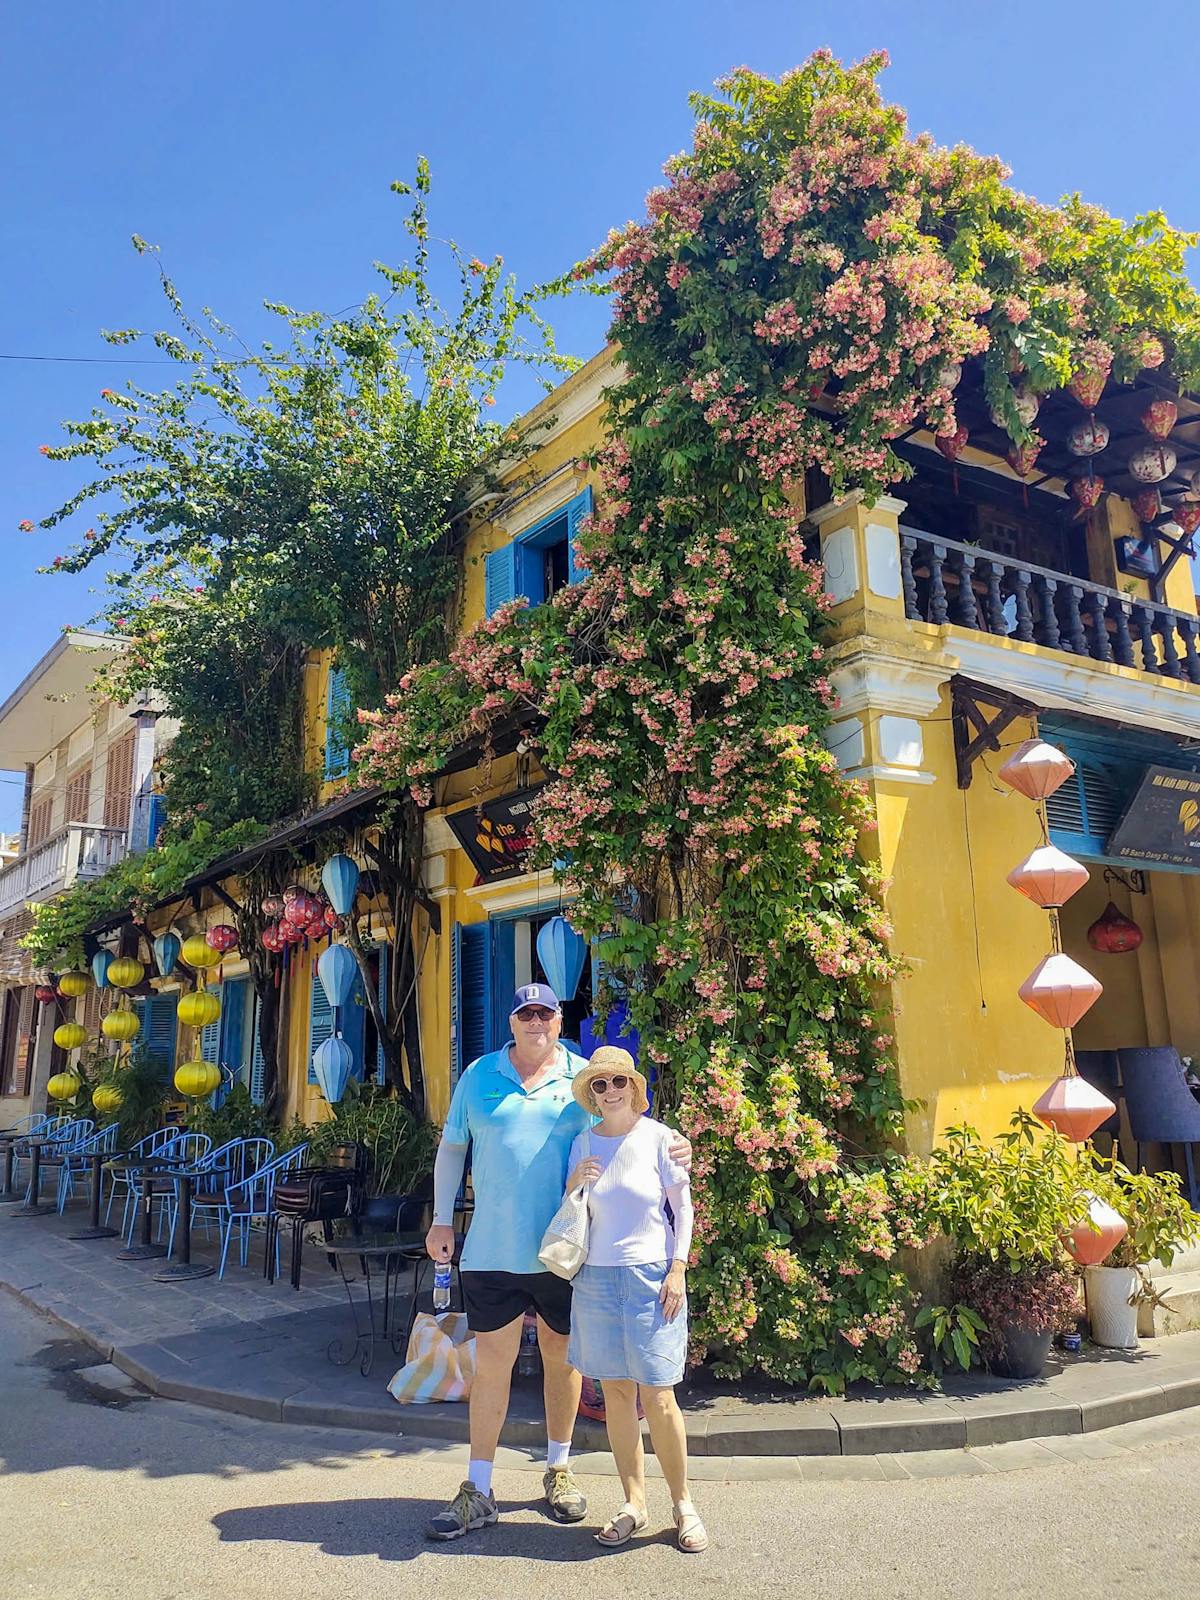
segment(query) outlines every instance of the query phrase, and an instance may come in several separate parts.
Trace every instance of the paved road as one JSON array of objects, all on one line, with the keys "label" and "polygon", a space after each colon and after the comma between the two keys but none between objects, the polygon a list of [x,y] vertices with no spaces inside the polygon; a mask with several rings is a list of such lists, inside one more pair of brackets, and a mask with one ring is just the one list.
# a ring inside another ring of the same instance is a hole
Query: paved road
[{"label": "paved road", "polygon": [[[0,1594],[7,1600],[280,1600],[284,1596],[362,1600],[444,1590],[459,1600],[612,1598],[619,1587],[643,1600],[718,1595],[724,1600],[818,1594],[825,1600],[978,1600],[1130,1591],[1143,1600],[1193,1593],[1200,1578],[1200,1415],[1189,1413],[1067,1442],[1073,1461],[1032,1446],[814,1464],[811,1476],[697,1483],[696,1498],[714,1538],[707,1556],[684,1557],[661,1531],[620,1553],[602,1553],[584,1531],[546,1522],[537,1507],[540,1471],[509,1452],[496,1484],[505,1513],[500,1526],[457,1545],[430,1547],[420,1535],[427,1513],[454,1492],[462,1472],[461,1448],[422,1448],[369,1436],[255,1422],[145,1397],[57,1329],[0,1295]],[[586,1483],[598,1511],[616,1507],[615,1485],[599,1461]],[[668,1508],[660,1482],[653,1503],[661,1527]]]}]

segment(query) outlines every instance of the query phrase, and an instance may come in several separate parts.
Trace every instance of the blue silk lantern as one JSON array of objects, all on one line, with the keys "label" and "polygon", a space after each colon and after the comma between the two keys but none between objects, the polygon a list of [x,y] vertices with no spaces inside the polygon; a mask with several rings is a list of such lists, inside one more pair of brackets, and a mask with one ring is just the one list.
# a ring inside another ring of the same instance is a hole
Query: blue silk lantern
[{"label": "blue silk lantern", "polygon": [[343,1039],[333,1034],[321,1044],[314,1053],[312,1059],[313,1070],[322,1093],[331,1104],[340,1101],[354,1065],[353,1052]]},{"label": "blue silk lantern", "polygon": [[154,939],[153,944],[154,959],[159,975],[165,978],[170,976],[180,956],[182,945],[178,936],[172,932],[167,932]]},{"label": "blue silk lantern", "polygon": [[103,989],[108,986],[107,977],[108,968],[114,958],[111,952],[102,949],[97,951],[91,962],[91,969],[94,981],[97,989]]},{"label": "blue silk lantern", "polygon": [[557,915],[544,925],[538,934],[536,943],[538,955],[550,986],[561,1002],[568,1002],[574,998],[587,959],[588,947],[586,940],[574,930],[563,916]]},{"label": "blue silk lantern", "polygon": [[322,885],[335,912],[340,916],[348,914],[352,910],[360,876],[360,870],[356,862],[349,856],[343,853],[337,853],[330,857],[324,865],[321,875]]},{"label": "blue silk lantern", "polygon": [[329,1004],[335,1010],[346,1003],[350,996],[358,969],[357,963],[352,953],[345,945],[336,944],[328,947],[320,956],[317,962],[317,972]]}]

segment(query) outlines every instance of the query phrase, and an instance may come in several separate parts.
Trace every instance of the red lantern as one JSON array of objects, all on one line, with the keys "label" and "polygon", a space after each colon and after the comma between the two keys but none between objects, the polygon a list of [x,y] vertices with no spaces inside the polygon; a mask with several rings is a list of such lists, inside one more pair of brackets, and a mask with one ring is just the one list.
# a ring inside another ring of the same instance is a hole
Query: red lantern
[{"label": "red lantern", "polygon": [[1064,1029],[1072,1028],[1103,993],[1103,985],[1070,957],[1062,953],[1053,953],[1043,958],[1018,990],[1019,997],[1051,1026]]},{"label": "red lantern", "polygon": [[940,453],[949,461],[956,462],[961,456],[966,447],[969,437],[968,429],[960,424],[953,433],[936,435],[934,442]]},{"label": "red lantern", "polygon": [[1085,363],[1073,374],[1068,384],[1068,390],[1077,401],[1087,410],[1093,410],[1101,398],[1111,370],[1111,357]]},{"label": "red lantern", "polygon": [[261,942],[264,948],[272,953],[278,953],[283,947],[283,941],[278,924],[272,923],[263,929],[261,936]]},{"label": "red lantern", "polygon": [[261,908],[263,915],[273,920],[277,919],[282,915],[284,908],[284,901],[281,895],[270,895],[263,899]]},{"label": "red lantern", "polygon": [[304,930],[306,937],[314,940],[326,937],[329,930],[322,915],[313,920]]},{"label": "red lantern", "polygon": [[1140,522],[1147,523],[1154,521],[1159,515],[1162,509],[1162,504],[1159,492],[1155,487],[1138,491],[1132,498],[1130,504]]},{"label": "red lantern", "polygon": [[238,935],[236,929],[230,925],[222,924],[208,929],[205,935],[206,943],[214,950],[224,953],[238,944]]},{"label": "red lantern", "polygon": [[1140,420],[1144,430],[1157,440],[1165,440],[1170,434],[1176,423],[1178,412],[1176,404],[1168,398],[1159,398],[1151,402],[1141,414]]},{"label": "red lantern", "polygon": [[1045,845],[1036,849],[1008,874],[1007,883],[1031,901],[1044,909],[1060,908],[1089,880],[1090,874],[1084,866],[1053,845]]},{"label": "red lantern", "polygon": [[42,1005],[53,1004],[58,997],[56,991],[52,986],[43,984],[35,987],[35,999]]},{"label": "red lantern", "polygon": [[1098,952],[1113,954],[1134,952],[1144,939],[1142,931],[1135,921],[1124,915],[1110,899],[1101,915],[1089,928],[1086,935],[1089,945]]},{"label": "red lantern", "polygon": [[1035,432],[1028,443],[1020,446],[1013,445],[1006,454],[1006,460],[1013,472],[1022,479],[1026,478],[1033,469],[1044,444],[1042,437]]},{"label": "red lantern", "polygon": [[305,936],[304,927],[286,918],[278,925],[280,938],[286,944],[290,945],[300,943]]},{"label": "red lantern", "polygon": [[1072,479],[1069,486],[1072,496],[1082,512],[1090,512],[1098,503],[1104,488],[1104,479],[1096,474],[1085,477]]},{"label": "red lantern", "polygon": [[999,770],[998,776],[1007,785],[1031,800],[1044,799],[1058,790],[1075,772],[1075,764],[1062,752],[1039,738],[1032,738],[1022,742]]},{"label": "red lantern", "polygon": [[283,897],[285,904],[289,903],[307,892],[301,884],[293,883],[283,889]]},{"label": "red lantern", "polygon": [[327,904],[323,910],[323,920],[327,928],[332,929],[340,927],[340,918],[332,905]]},{"label": "red lantern", "polygon": [[1041,1121],[1074,1143],[1081,1143],[1117,1110],[1116,1106],[1099,1091],[1075,1073],[1065,1073],[1054,1081],[1034,1105],[1033,1112]]},{"label": "red lantern", "polygon": [[1182,534],[1187,537],[1193,534],[1200,525],[1200,505],[1189,502],[1183,502],[1173,507],[1171,513],[1172,519],[1180,529]]},{"label": "red lantern", "polygon": [[1068,1251],[1080,1266],[1093,1266],[1101,1264],[1112,1252],[1125,1236],[1128,1230],[1126,1221],[1110,1206],[1098,1197],[1092,1195],[1086,1216],[1079,1221],[1063,1241]]},{"label": "red lantern", "polygon": [[320,909],[316,898],[304,891],[287,902],[284,913],[284,920],[303,929],[319,915]]}]

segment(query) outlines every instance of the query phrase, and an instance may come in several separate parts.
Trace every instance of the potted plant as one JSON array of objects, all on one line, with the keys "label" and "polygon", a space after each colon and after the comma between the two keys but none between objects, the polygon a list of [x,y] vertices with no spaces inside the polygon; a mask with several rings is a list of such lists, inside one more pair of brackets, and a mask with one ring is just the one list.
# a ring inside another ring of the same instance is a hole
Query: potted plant
[{"label": "potted plant", "polygon": [[1031,1378],[1040,1375],[1055,1334],[1073,1329],[1080,1313],[1075,1267],[1062,1243],[1079,1218],[1083,1188],[1073,1146],[1057,1134],[1046,1130],[1026,1112],[1015,1114],[1010,1132],[987,1142],[969,1125],[950,1128],[928,1162],[926,1178],[930,1217],[955,1248],[950,1272],[951,1302],[968,1307],[985,1326],[978,1333],[980,1356],[989,1370],[1004,1378]]},{"label": "potted plant", "polygon": [[1092,1341],[1104,1347],[1125,1350],[1137,1348],[1139,1308],[1164,1304],[1163,1298],[1155,1289],[1148,1270],[1155,1261],[1169,1267],[1176,1251],[1200,1239],[1200,1219],[1181,1192],[1180,1178],[1174,1173],[1133,1173],[1115,1158],[1102,1158],[1089,1151],[1091,1170],[1089,1186],[1121,1215],[1128,1227],[1125,1236],[1101,1265],[1088,1267],[1084,1273],[1088,1317]]},{"label": "potted plant", "polygon": [[431,1195],[431,1177],[437,1142],[437,1129],[414,1116],[398,1097],[384,1088],[351,1080],[332,1117],[311,1130],[309,1160],[318,1165],[334,1146],[354,1143],[366,1148],[368,1163],[368,1194],[359,1213],[359,1224],[369,1228],[392,1230],[419,1224],[419,1212]]}]

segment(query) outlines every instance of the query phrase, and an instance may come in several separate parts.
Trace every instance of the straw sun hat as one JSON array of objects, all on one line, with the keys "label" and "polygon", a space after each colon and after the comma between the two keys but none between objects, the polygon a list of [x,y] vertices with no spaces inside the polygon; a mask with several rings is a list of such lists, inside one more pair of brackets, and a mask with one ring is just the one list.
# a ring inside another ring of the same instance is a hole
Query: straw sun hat
[{"label": "straw sun hat", "polygon": [[597,1113],[598,1109],[591,1091],[591,1081],[597,1077],[610,1077],[616,1074],[623,1074],[632,1079],[635,1089],[633,1106],[640,1114],[649,1109],[646,1079],[638,1069],[631,1054],[625,1049],[614,1046],[601,1046],[592,1055],[586,1067],[574,1076],[572,1088],[575,1099],[588,1112]]}]

